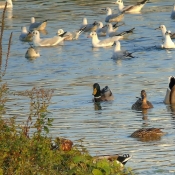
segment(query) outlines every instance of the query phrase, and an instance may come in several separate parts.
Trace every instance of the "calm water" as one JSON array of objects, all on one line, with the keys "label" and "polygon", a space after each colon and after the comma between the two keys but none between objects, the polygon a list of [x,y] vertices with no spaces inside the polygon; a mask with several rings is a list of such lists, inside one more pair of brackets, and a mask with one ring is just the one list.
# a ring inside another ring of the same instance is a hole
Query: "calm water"
[{"label": "calm water", "polygon": [[[153,0],[145,5],[141,14],[126,14],[124,19],[125,25],[118,30],[129,29],[135,27],[134,34],[121,41],[122,48],[134,53],[135,58],[115,61],[111,60],[113,48],[103,48],[93,49],[91,46],[91,39],[87,38],[88,34],[82,34],[78,41],[65,41],[63,45],[49,48],[39,48],[40,55],[42,56],[34,60],[29,60],[24,57],[26,51],[29,46],[28,43],[19,42],[19,38],[21,26],[29,26],[31,16],[35,16],[37,21],[48,19],[47,36],[41,34],[41,37],[50,37],[54,36],[58,29],[62,28],[66,31],[73,31],[79,28],[83,17],[87,17],[90,24],[96,20],[104,22],[105,15],[100,9],[108,6],[117,9],[117,6],[108,1],[75,1],[58,1],[54,0],[50,1],[26,1],[15,0],[13,11],[8,10],[5,21],[5,28],[3,44],[4,54],[6,53],[9,34],[13,32],[11,51],[6,74],[2,79],[2,83],[7,82],[11,91],[17,91],[30,90],[33,86],[37,87],[50,88],[55,89],[51,104],[49,109],[52,113],[49,116],[55,119],[50,133],[53,137],[58,136],[65,137],[72,140],[76,144],[78,139],[83,139],[83,145],[87,147],[91,155],[126,153],[132,154],[133,158],[126,165],[131,166],[137,174],[175,174],[175,114],[163,102],[168,82],[168,76],[175,75],[174,68],[174,60],[175,50],[158,50],[154,46],[162,43],[161,31],[153,30],[163,24],[170,30],[175,32],[175,21],[170,19],[170,15],[174,1]],[[11,96],[7,104],[11,106],[5,117],[13,116],[17,116],[18,122],[25,121],[29,112],[29,100],[21,96]],[[168,134],[158,141],[148,142],[141,142],[129,137],[130,134],[141,127],[161,127]],[[108,84],[114,94],[115,98],[114,102],[107,102],[101,103],[101,111],[92,102],[92,86],[96,81],[103,87]],[[130,109],[143,88],[147,91],[148,99],[153,103],[154,107],[145,114]],[[127,4],[131,4],[137,1],[126,1]],[[147,119],[143,120],[143,114]]]}]

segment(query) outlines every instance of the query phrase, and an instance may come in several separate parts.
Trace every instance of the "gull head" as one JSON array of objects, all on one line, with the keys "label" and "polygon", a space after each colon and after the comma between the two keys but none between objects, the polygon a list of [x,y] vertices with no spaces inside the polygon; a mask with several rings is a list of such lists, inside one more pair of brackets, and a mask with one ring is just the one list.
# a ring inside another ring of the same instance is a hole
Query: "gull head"
[{"label": "gull head", "polygon": [[82,23],[84,24],[82,25],[87,25],[88,24],[87,19],[88,18],[83,18]]},{"label": "gull head", "polygon": [[88,38],[92,38],[97,37],[97,33],[95,32],[91,32],[88,37]]},{"label": "gull head", "polygon": [[59,29],[56,34],[60,36],[61,35],[65,32],[64,31],[63,29]]},{"label": "gull head", "polygon": [[31,17],[31,23],[35,23],[35,18],[33,17]]},{"label": "gull head", "polygon": [[122,0],[118,0],[114,3],[119,5],[124,3],[123,2]]},{"label": "gull head", "polygon": [[22,28],[21,26],[21,32],[23,33],[27,33],[27,28],[23,26]]},{"label": "gull head", "polygon": [[33,38],[40,38],[40,34],[39,31],[35,30],[32,32]]}]

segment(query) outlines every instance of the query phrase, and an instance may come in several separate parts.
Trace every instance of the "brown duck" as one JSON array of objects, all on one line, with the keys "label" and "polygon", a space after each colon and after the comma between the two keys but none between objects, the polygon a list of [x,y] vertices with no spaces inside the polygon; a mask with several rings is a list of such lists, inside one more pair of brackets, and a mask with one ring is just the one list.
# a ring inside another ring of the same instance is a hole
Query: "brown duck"
[{"label": "brown duck", "polygon": [[149,141],[150,140],[154,140],[158,139],[162,136],[166,134],[165,132],[161,131],[161,128],[141,128],[143,129],[139,129],[135,131],[135,132],[131,134],[131,137],[136,138],[144,139]]},{"label": "brown duck", "polygon": [[132,105],[132,109],[136,110],[140,110],[145,109],[153,108],[153,106],[151,102],[147,101],[147,95],[145,90],[142,90],[141,93],[141,98],[140,98]]},{"label": "brown duck", "polygon": [[94,95],[94,100],[93,98],[94,102],[107,101],[115,100],[114,99],[114,97],[111,91],[108,86],[105,86],[101,91],[100,86],[98,83],[95,83],[93,86],[93,94],[91,95]]}]

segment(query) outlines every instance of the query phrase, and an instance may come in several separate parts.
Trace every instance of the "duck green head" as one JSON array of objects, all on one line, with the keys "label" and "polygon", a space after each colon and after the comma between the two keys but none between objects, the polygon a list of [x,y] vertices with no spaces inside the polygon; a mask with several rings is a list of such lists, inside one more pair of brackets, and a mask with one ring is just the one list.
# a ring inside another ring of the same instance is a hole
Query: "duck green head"
[{"label": "duck green head", "polygon": [[101,95],[100,85],[97,83],[96,82],[93,86],[93,91],[92,95],[94,95],[94,97],[100,97]]}]

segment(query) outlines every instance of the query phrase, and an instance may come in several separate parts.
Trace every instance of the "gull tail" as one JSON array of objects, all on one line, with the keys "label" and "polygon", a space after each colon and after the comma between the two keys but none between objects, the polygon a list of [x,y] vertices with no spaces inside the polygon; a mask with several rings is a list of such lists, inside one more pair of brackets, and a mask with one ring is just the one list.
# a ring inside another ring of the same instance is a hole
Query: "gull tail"
[{"label": "gull tail", "polygon": [[78,30],[78,34],[80,35],[86,28],[86,26],[83,27]]},{"label": "gull tail", "polygon": [[137,5],[139,5],[147,3],[149,0],[144,0],[142,1],[137,3]]},{"label": "gull tail", "polygon": [[136,57],[132,56],[132,53],[126,53],[126,55],[124,56],[134,58]]},{"label": "gull tail", "polygon": [[118,21],[117,23],[113,25],[113,27],[114,29],[120,26],[122,26],[126,23],[123,23],[119,25],[118,26]]},{"label": "gull tail", "polygon": [[133,33],[133,30],[136,28],[133,28],[127,31],[122,32],[119,34],[115,36],[122,36],[129,33]]}]

